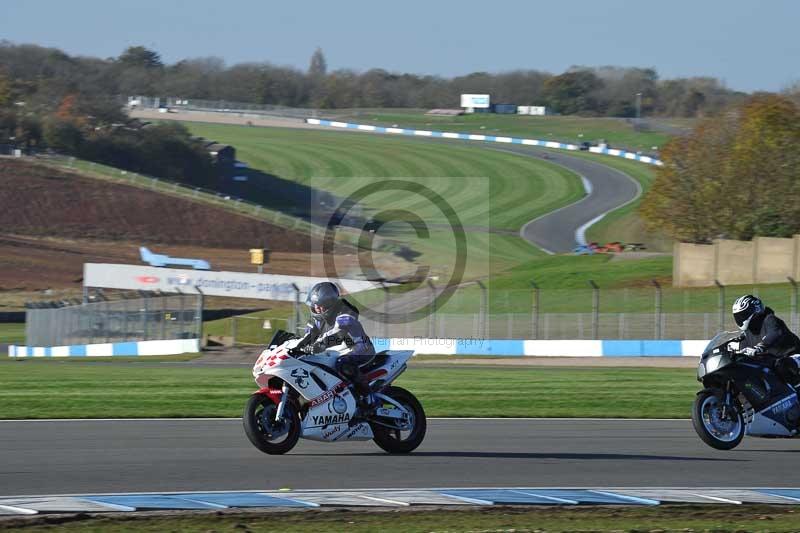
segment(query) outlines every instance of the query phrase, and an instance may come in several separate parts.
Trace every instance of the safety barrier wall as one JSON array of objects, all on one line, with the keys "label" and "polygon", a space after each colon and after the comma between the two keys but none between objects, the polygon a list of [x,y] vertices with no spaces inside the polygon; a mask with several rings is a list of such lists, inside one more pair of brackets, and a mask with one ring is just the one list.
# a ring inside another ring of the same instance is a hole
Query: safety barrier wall
[{"label": "safety barrier wall", "polygon": [[[561,340],[469,339],[417,338],[378,338],[372,340],[377,350],[413,350],[419,354],[442,355],[522,356],[556,357],[560,356],[575,357],[647,357],[678,356],[699,357],[708,341],[704,340]],[[9,346],[9,357],[70,357],[167,355],[199,352],[199,339],[179,339],[181,340],[150,341],[47,347]]]},{"label": "safety barrier wall", "polygon": [[[378,133],[406,135],[411,136],[441,138],[512,144],[518,144],[574,151],[579,150],[579,145],[551,141],[503,136],[424,130],[420,130],[392,127],[388,127],[333,121],[324,119],[308,118],[305,123],[316,125]],[[597,147],[590,147],[589,152],[625,158],[659,166],[664,164],[658,159],[622,150]]]},{"label": "safety barrier wall", "polygon": [[716,281],[724,285],[742,285],[764,283],[785,283],[789,278],[800,279],[800,235],[795,235],[791,238],[756,237],[751,241],[745,241],[721,239],[714,240],[712,244],[674,243],[673,287],[685,287],[714,286]]},{"label": "safety barrier wall", "polygon": [[377,350],[413,350],[418,354],[443,355],[523,356],[556,357],[562,356],[571,357],[699,357],[707,344],[708,340],[522,340],[418,338],[372,339]]},{"label": "safety barrier wall", "polygon": [[143,356],[172,355],[186,353],[196,353],[200,351],[199,339],[177,339],[175,340],[160,340],[128,342],[44,347],[38,346],[23,346],[9,345],[9,357],[84,357],[107,356]]}]

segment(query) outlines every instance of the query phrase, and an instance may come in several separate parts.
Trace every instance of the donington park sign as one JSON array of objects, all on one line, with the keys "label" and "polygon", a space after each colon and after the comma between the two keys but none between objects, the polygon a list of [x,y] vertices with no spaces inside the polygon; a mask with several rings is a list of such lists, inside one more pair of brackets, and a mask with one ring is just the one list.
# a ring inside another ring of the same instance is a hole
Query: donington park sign
[{"label": "donington park sign", "polygon": [[334,281],[348,294],[381,287],[378,283],[360,280],[336,279],[332,280],[320,277],[298,276],[217,271],[201,271],[150,267],[135,265],[85,263],[84,268],[84,286],[89,287],[155,291],[194,294],[201,293],[205,295],[288,301],[294,301],[296,297],[295,285],[303,297],[314,284],[323,281]]}]

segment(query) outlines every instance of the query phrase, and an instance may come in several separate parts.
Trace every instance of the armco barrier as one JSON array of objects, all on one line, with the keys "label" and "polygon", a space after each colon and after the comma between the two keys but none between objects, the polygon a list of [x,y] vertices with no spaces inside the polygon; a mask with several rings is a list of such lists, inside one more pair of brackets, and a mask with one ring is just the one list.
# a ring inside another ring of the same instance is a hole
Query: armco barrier
[{"label": "armco barrier", "polygon": [[[574,151],[579,150],[579,145],[550,141],[502,136],[423,130],[379,126],[333,121],[324,119],[306,118],[307,124],[378,133],[407,135],[412,136],[454,139],[512,144],[518,144]],[[589,152],[625,158],[659,166],[663,165],[662,161],[648,156],[641,155],[623,150],[597,147],[590,147]]]},{"label": "armco barrier", "polygon": [[477,339],[382,338],[373,340],[377,350],[414,350],[417,354],[446,355],[512,356],[567,357],[673,357],[678,356],[699,357],[709,341],[703,340],[517,340]]},{"label": "armco barrier", "polygon": [[37,347],[9,345],[9,357],[83,357],[106,356],[143,356],[172,355],[186,353],[195,353],[200,351],[199,339],[178,339],[176,340],[161,340],[130,342],[95,344],[62,346],[44,347]]}]

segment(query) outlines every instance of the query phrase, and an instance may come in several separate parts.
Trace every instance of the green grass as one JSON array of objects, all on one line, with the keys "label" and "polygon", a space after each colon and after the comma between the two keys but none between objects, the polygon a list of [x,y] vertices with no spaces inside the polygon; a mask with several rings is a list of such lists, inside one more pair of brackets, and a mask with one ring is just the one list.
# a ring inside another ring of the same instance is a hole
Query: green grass
[{"label": "green grass", "polygon": [[[25,323],[0,323],[0,343],[5,344],[17,344],[24,343],[25,339]],[[1,356],[5,354],[0,354]]]},{"label": "green grass", "polygon": [[360,123],[428,130],[501,135],[576,143],[585,141],[594,142],[604,139],[614,148],[624,148],[635,151],[652,152],[653,146],[661,147],[671,136],[663,133],[651,132],[638,132],[625,119],[611,118],[589,118],[570,116],[532,116],[485,114],[475,114],[450,117],[427,116],[422,113],[400,113],[377,110],[373,112],[337,116],[337,120],[347,120]]},{"label": "green grass", "polygon": [[[689,416],[691,403],[698,386],[692,369],[634,368],[533,368],[483,366],[462,368],[415,367],[413,363],[397,383],[418,395],[429,416],[550,417],[588,417],[685,418]],[[143,362],[120,364],[116,362],[73,362],[26,360],[0,362],[0,418],[219,417],[238,417],[249,394],[256,388],[248,366],[237,368],[213,368]]]},{"label": "green grass", "polygon": [[[423,185],[443,197],[464,225],[474,227],[467,235],[468,276],[480,277],[542,254],[540,250],[522,241],[513,233],[530,219],[577,200],[584,194],[581,182],[573,172],[547,162],[519,155],[483,149],[479,147],[427,142],[423,140],[339,132],[270,128],[250,128],[245,126],[187,123],[193,134],[235,145],[239,159],[247,162],[252,168],[290,181],[331,192],[342,197],[367,184],[379,183],[388,178],[399,178]],[[380,217],[380,212],[386,209],[401,210],[421,216],[432,229],[429,239],[419,239],[404,224],[390,239],[407,244],[422,255],[417,262],[434,266],[452,264],[455,241],[446,219],[433,204],[414,193],[383,191],[364,198],[365,214]],[[509,231],[510,235],[486,233],[485,228]]]},{"label": "green grass", "polygon": [[293,532],[346,531],[354,533],[391,532],[416,533],[469,531],[474,532],[551,532],[572,531],[615,532],[684,532],[691,531],[726,532],[755,531],[767,533],[797,531],[797,512],[792,505],[667,505],[656,506],[574,506],[500,507],[476,509],[453,506],[432,510],[405,509],[381,510],[338,510],[332,513],[316,510],[275,512],[231,511],[142,516],[132,513],[89,517],[84,514],[55,520],[44,517],[15,519],[13,526],[16,530],[33,533],[59,531],[104,532],[163,532],[167,531],[235,533],[243,531],[276,532]]}]

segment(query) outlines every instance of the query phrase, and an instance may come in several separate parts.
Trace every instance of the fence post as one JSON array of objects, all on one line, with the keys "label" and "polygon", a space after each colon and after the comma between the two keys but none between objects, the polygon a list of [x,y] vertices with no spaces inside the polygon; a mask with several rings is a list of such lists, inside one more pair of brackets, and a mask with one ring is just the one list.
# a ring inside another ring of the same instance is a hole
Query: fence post
[{"label": "fence post", "polygon": [[198,297],[196,310],[197,332],[197,337],[200,341],[202,345],[203,331],[203,319],[202,314],[204,306],[204,295],[202,291],[199,287],[196,287],[199,296]]},{"label": "fence post", "polygon": [[593,293],[592,304],[592,339],[599,339],[599,306],[600,304],[599,287],[593,280],[589,280],[588,282],[592,288]]},{"label": "fence post", "polygon": [[719,301],[718,305],[719,321],[719,326],[718,331],[724,331],[725,325],[725,286],[720,283],[716,278],[714,281],[715,285],[719,288]]},{"label": "fence post", "polygon": [[476,281],[481,291],[481,295],[479,313],[479,331],[481,336],[481,340],[485,340],[487,337],[487,313],[488,305],[487,288],[482,281]]},{"label": "fence post", "polygon": [[185,313],[184,294],[178,289],[179,295],[179,330],[180,332],[178,337],[182,339],[185,338]]},{"label": "fence post", "polygon": [[655,288],[655,339],[660,340],[663,335],[661,319],[662,313],[662,290],[660,285],[656,279],[650,280]]},{"label": "fence post", "polygon": [[140,311],[142,314],[142,320],[143,336],[145,341],[148,340],[148,313],[149,305],[148,307],[149,297],[145,294],[143,300],[144,304],[144,308]]},{"label": "fence post", "polygon": [[798,295],[798,285],[795,279],[791,276],[787,278],[792,285],[791,300],[790,307],[791,305],[790,321],[792,325],[792,329],[797,332],[800,327],[798,324],[798,315],[797,311]]},{"label": "fence post", "polygon": [[236,345],[237,329],[237,317],[232,315],[231,320],[231,332],[232,342],[234,346]]},{"label": "fence post", "polygon": [[383,308],[384,323],[383,324],[383,336],[388,342],[389,336],[389,298],[390,300],[389,288],[382,280],[380,283],[384,295]]},{"label": "fence post", "polygon": [[162,303],[161,310],[161,338],[162,340],[166,339],[166,323],[167,301],[167,297],[161,296],[160,298]]},{"label": "fence post", "polygon": [[435,287],[430,279],[428,279],[427,284],[431,292],[431,311],[428,317],[428,338],[436,338],[436,330],[435,326],[436,316],[436,292]]},{"label": "fence post", "polygon": [[298,286],[294,283],[291,284],[295,292],[295,297],[293,313],[293,327],[294,333],[297,333],[300,326],[300,290]]},{"label": "fence post", "polygon": [[539,330],[539,309],[540,299],[539,286],[531,279],[530,283],[532,287],[532,307],[531,311],[532,315],[531,318],[532,338],[535,340],[539,338],[538,332]]}]

